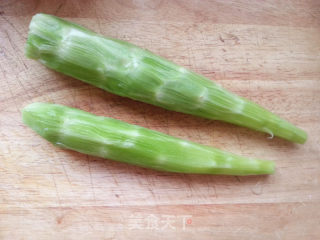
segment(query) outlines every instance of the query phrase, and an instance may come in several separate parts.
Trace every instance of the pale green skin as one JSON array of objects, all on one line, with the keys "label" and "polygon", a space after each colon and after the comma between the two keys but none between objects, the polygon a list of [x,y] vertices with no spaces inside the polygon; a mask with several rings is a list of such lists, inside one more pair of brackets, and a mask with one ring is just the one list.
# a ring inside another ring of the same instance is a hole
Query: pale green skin
[{"label": "pale green skin", "polygon": [[274,173],[274,163],[271,161],[249,159],[206,146],[177,138],[158,132],[110,118],[98,116],[76,109],[60,105],[45,103],[33,103],[24,108],[23,113],[23,122],[30,127],[40,135],[57,146],[92,155],[128,163],[148,168],[165,171],[186,173],[207,174],[244,175],[269,174]]},{"label": "pale green skin", "polygon": [[173,63],[148,51],[126,42],[101,36],[76,24],[45,14],[37,14],[32,18],[26,49],[26,56],[38,60],[48,67],[118,95],[141,101],[172,110],[211,119],[224,121],[253,129],[283,138],[298,143],[304,143],[308,137],[305,132],[254,103],[225,90],[221,86],[206,78]]}]

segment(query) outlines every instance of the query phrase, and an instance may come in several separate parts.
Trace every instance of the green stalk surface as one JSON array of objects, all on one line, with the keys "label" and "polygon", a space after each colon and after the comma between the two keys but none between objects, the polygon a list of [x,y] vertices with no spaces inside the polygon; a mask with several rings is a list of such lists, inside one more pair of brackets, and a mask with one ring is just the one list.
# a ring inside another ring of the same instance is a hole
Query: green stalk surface
[{"label": "green stalk surface", "polygon": [[243,175],[270,174],[274,172],[274,163],[270,161],[253,159],[249,159],[213,148],[177,138],[155,131],[110,118],[98,116],[76,109],[60,105],[45,103],[33,103],[24,108],[23,113],[23,122],[44,138],[57,146],[77,151],[83,153],[128,163],[148,168],[165,171],[185,173],[208,174]]},{"label": "green stalk surface", "polygon": [[173,63],[148,51],[127,42],[101,36],[85,28],[54,16],[43,14],[37,14],[32,19],[26,47],[26,56],[39,61],[50,68],[118,95],[141,101],[172,110],[211,119],[224,121],[280,137],[293,142],[304,143],[308,137],[305,132],[247,99],[240,97],[224,89],[219,85],[208,79]]}]

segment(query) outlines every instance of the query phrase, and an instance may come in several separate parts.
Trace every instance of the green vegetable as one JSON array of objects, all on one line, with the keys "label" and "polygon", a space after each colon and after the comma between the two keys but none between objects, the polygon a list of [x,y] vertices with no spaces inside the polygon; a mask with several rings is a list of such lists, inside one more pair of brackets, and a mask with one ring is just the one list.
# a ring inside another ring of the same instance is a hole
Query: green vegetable
[{"label": "green vegetable", "polygon": [[30,127],[40,135],[55,145],[91,155],[107,158],[140,166],[159,170],[186,173],[211,174],[245,175],[260,174],[270,174],[274,172],[274,163],[270,161],[250,159],[238,156],[216,149],[166,135],[162,133],[126,123],[115,119],[97,116],[80,110],[60,105],[44,103],[33,103],[24,108],[23,113],[23,122]]},{"label": "green vegetable", "polygon": [[26,54],[29,58],[36,59],[48,67],[118,95],[141,101],[172,110],[211,119],[224,121],[253,129],[283,138],[298,143],[304,143],[308,137],[305,132],[252,102],[227,91],[217,84],[204,77],[177,65],[148,51],[126,42],[101,36],[73,23],[45,14],[37,14],[32,18],[26,49]]}]

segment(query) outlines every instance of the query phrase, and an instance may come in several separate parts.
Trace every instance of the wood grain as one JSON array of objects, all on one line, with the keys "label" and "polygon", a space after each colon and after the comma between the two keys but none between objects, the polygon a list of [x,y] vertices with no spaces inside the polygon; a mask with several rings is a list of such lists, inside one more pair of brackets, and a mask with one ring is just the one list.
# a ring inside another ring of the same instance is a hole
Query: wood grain
[{"label": "wood grain", "polygon": [[[318,239],[320,218],[320,50],[320,2],[316,0],[266,1],[233,0],[229,1],[164,0],[72,1],[23,1],[7,0],[0,2],[0,229],[0,239],[199,239]],[[37,63],[24,57],[24,46],[31,16],[39,12],[54,14],[76,22],[104,35],[126,40],[148,49],[186,67],[204,75],[236,93],[260,104],[306,130],[310,137],[305,145],[296,145],[277,138],[270,140],[266,135],[224,123],[206,120],[179,113],[171,112],[150,105],[119,97],[52,71]],[[246,156],[274,160],[278,168],[273,176],[244,177],[204,176],[166,173],[154,171],[88,156],[54,147],[23,125],[21,119],[21,109],[30,102],[45,101],[69,105],[97,114],[111,117]],[[151,218],[159,224],[158,229],[148,225]],[[169,215],[174,229],[165,225]],[[183,216],[191,220],[183,227]]]}]

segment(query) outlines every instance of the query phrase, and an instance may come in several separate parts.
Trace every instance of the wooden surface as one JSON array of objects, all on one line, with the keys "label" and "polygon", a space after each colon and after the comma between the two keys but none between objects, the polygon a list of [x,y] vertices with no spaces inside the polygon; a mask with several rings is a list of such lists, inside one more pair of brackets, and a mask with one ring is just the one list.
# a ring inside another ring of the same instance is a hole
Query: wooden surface
[{"label": "wooden surface", "polygon": [[[237,1],[182,1],[157,0],[81,1],[30,1],[1,0],[0,5],[0,211],[0,239],[228,239],[319,239],[320,209],[320,33],[320,0],[260,1],[241,0]],[[280,139],[268,139],[266,135],[224,123],[211,121],[168,111],[153,106],[116,96],[50,70],[38,63],[24,57],[24,46],[31,16],[39,12],[54,14],[84,25],[102,34],[130,41],[206,76],[242,96],[249,98],[306,130],[310,137],[305,145],[295,145]],[[258,157],[276,161],[277,173],[268,177],[238,177],[189,175],[158,172],[64,150],[54,147],[21,123],[21,110],[25,105],[38,101],[53,102],[80,108],[93,113],[111,117],[249,157]]]}]

